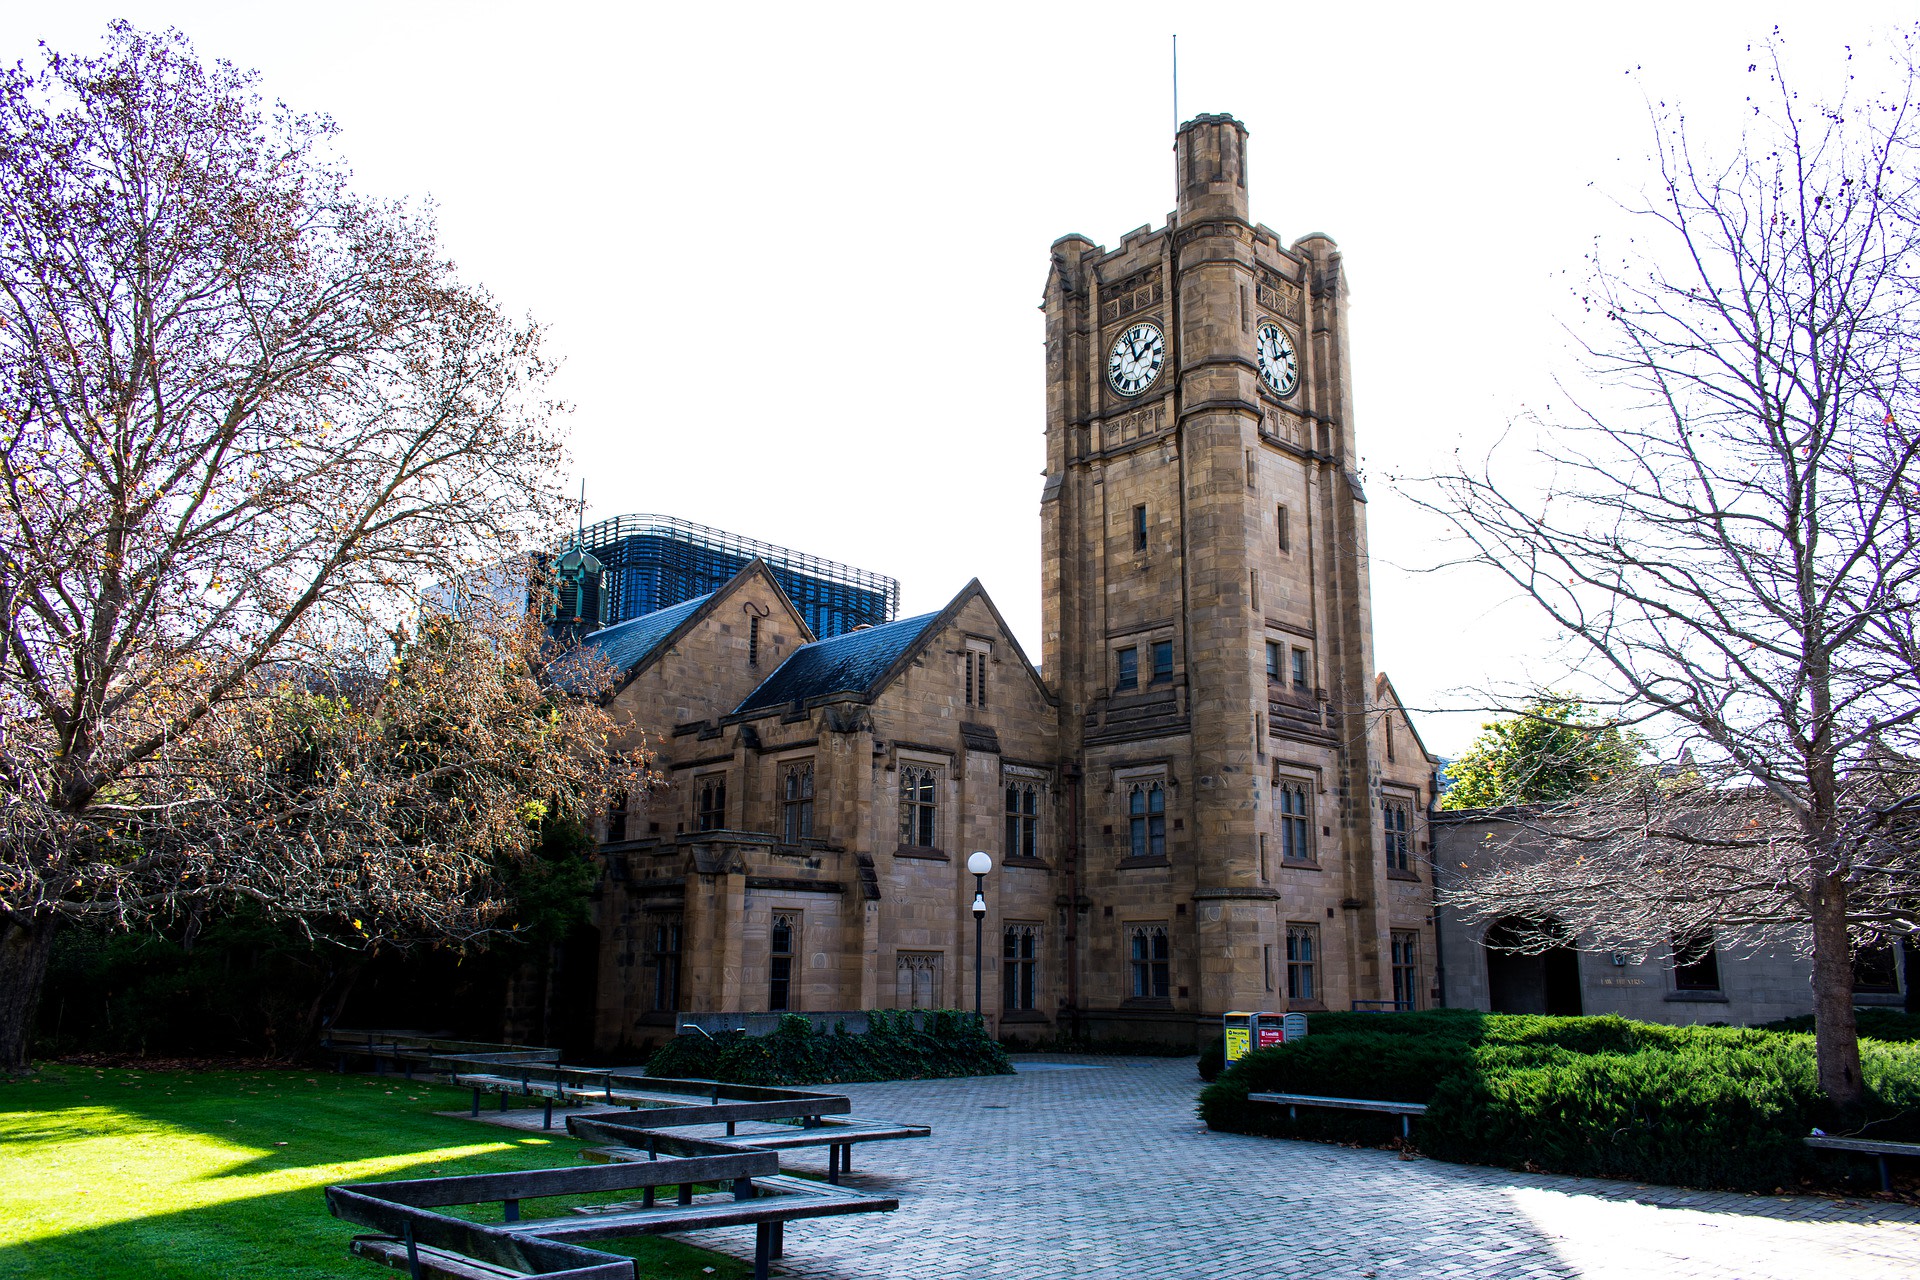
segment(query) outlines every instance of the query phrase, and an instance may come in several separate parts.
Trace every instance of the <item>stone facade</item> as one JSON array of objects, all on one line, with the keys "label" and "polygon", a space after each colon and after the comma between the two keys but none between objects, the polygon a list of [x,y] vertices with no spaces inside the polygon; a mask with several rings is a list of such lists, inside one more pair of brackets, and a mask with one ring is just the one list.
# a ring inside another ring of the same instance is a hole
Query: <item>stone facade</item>
[{"label": "stone facade", "polygon": [[[1785,937],[1776,945],[1733,951],[1717,945],[1687,965],[1678,963],[1671,945],[1638,956],[1598,950],[1591,938],[1572,938],[1573,944],[1542,956],[1512,955],[1488,946],[1488,933],[1501,922],[1467,923],[1449,911],[1441,913],[1438,943],[1447,1005],[1495,1012],[1616,1015],[1651,1022],[1753,1025],[1812,1013],[1811,964]],[[1433,815],[1435,863],[1443,887],[1480,872],[1539,841],[1534,829],[1514,811],[1467,810]],[[1862,968],[1855,1006],[1906,1008],[1909,958],[1888,953]]]},{"label": "stone facade", "polygon": [[[1227,116],[1200,116],[1177,134],[1178,206],[1163,228],[1133,231],[1112,251],[1073,235],[1054,243],[1046,286],[1046,478],[1042,493],[1044,662],[1036,671],[976,582],[938,614],[813,643],[766,573],[753,567],[692,610],[673,640],[639,658],[617,705],[672,781],[607,837],[598,1040],[607,1048],[648,1039],[681,1012],[971,1006],[975,957],[968,852],[993,853],[982,965],[986,1010],[1003,1034],[1072,1032],[1193,1042],[1230,1009],[1425,1007],[1436,998],[1428,811],[1435,766],[1372,658],[1366,527],[1346,352],[1347,285],[1334,241],[1317,234],[1289,244],[1247,215],[1245,128]],[[778,672],[745,661],[741,625],[758,610],[761,639],[794,654]],[[1151,375],[1108,376],[1117,340],[1131,332],[1135,351],[1159,350]],[[808,770],[808,820],[796,819],[796,769]]]}]

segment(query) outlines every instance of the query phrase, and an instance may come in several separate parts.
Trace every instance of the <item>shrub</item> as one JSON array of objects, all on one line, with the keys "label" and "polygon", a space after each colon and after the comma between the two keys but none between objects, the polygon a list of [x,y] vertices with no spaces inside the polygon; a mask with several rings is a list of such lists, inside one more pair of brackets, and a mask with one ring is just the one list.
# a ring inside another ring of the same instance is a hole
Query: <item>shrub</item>
[{"label": "shrub", "polygon": [[1215,1038],[1201,1049],[1198,1059],[1198,1074],[1203,1081],[1210,1083],[1217,1079],[1225,1066],[1225,1041],[1223,1036]]},{"label": "shrub", "polygon": [[[1859,1036],[1863,1039],[1870,1039],[1888,1042],[1909,1042],[1920,1041],[1920,1017],[1900,1010],[1871,1008],[1856,1010],[1856,1022]],[[1814,1026],[1813,1015],[1803,1015],[1764,1024],[1766,1030],[1812,1033]]]},{"label": "shrub", "polygon": [[[1280,1106],[1247,1102],[1249,1092],[1292,1092],[1424,1102],[1431,1110],[1413,1123],[1414,1142],[1439,1158],[1561,1173],[1765,1191],[1817,1173],[1836,1181],[1862,1168],[1806,1148],[1800,1139],[1815,1127],[1836,1130],[1841,1124],[1819,1091],[1811,1037],[1764,1030],[1647,1024],[1617,1018],[1521,1017],[1437,1012],[1433,1014],[1331,1015],[1313,1020],[1310,1039],[1248,1055],[1201,1093],[1200,1112],[1210,1127],[1257,1134],[1381,1143],[1398,1138],[1397,1117],[1302,1108],[1292,1120]],[[1861,1053],[1870,1098],[1865,1116],[1845,1129],[1892,1139],[1920,1137],[1920,1045],[1866,1042]]]},{"label": "shrub", "polygon": [[1004,1049],[987,1036],[984,1023],[973,1013],[943,1010],[925,1014],[891,1011],[870,1011],[866,1033],[850,1034],[841,1023],[831,1031],[816,1030],[807,1018],[788,1014],[770,1034],[754,1038],[742,1032],[724,1032],[712,1038],[696,1033],[679,1035],[651,1057],[646,1067],[649,1075],[769,1086],[1008,1074],[1014,1070]]}]

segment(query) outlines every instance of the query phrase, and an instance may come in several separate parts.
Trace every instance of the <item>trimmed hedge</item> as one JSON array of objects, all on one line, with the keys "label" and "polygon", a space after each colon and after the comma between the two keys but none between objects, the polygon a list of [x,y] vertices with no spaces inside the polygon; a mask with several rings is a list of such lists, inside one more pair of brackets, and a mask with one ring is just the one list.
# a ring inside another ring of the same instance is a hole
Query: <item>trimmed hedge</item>
[{"label": "trimmed hedge", "polygon": [[[1247,1102],[1249,1092],[1297,1092],[1427,1103],[1430,1112],[1414,1121],[1414,1143],[1441,1159],[1578,1175],[1765,1191],[1816,1175],[1833,1182],[1864,1171],[1854,1163],[1812,1151],[1799,1140],[1814,1127],[1839,1130],[1841,1123],[1818,1089],[1811,1036],[1755,1029],[1667,1026],[1612,1017],[1554,1018],[1434,1011],[1391,1015],[1316,1015],[1308,1039],[1247,1055],[1200,1094],[1200,1114],[1211,1128],[1266,1135],[1383,1144],[1399,1141],[1397,1117],[1308,1109],[1290,1121],[1283,1107]],[[1864,1041],[1861,1054],[1869,1095],[1864,1121],[1867,1136],[1920,1140],[1920,1046]]]},{"label": "trimmed hedge", "polygon": [[[1860,1038],[1891,1042],[1909,1042],[1920,1041],[1920,1016],[1893,1009],[1866,1008],[1855,1010],[1857,1030]],[[1767,1030],[1811,1033],[1815,1027],[1812,1015],[1803,1015],[1761,1025]]]},{"label": "trimmed hedge", "polygon": [[807,1018],[785,1015],[773,1032],[756,1038],[741,1032],[724,1032],[712,1038],[696,1033],[677,1036],[648,1060],[647,1074],[659,1077],[688,1078],[771,1086],[1010,1074],[1014,1071],[1007,1052],[986,1035],[985,1024],[972,1012],[941,1010],[928,1015],[890,1011],[869,1011],[867,1032],[853,1035],[838,1023],[832,1032],[816,1031]]}]

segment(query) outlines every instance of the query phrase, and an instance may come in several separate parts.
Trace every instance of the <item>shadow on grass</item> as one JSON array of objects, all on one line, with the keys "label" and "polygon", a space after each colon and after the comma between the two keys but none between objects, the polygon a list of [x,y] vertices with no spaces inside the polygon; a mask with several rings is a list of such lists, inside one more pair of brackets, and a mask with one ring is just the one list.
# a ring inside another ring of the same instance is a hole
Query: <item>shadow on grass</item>
[{"label": "shadow on grass", "polygon": [[[575,1162],[580,1145],[564,1136],[531,1136],[431,1114],[459,1094],[419,1084],[390,1089],[386,1080],[293,1072],[201,1073],[172,1077],[157,1073],[58,1070],[0,1088],[0,1165],[10,1165],[1,1193],[9,1218],[0,1231],[0,1280],[72,1275],[114,1280],[232,1277],[333,1277],[383,1273],[348,1256],[347,1244],[358,1229],[330,1217],[322,1188],[327,1184],[563,1166]],[[605,1246],[641,1259],[640,1275],[671,1280],[724,1279],[751,1271],[736,1260],[668,1240],[646,1239]],[[251,1194],[242,1180],[249,1176],[269,1183]]]}]

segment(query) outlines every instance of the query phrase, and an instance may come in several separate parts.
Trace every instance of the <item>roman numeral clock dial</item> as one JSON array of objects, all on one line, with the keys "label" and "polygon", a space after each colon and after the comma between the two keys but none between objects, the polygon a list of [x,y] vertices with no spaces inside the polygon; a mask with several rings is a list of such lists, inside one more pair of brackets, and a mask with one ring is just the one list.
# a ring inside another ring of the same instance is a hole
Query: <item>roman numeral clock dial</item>
[{"label": "roman numeral clock dial", "polygon": [[1259,371],[1262,379],[1271,390],[1281,397],[1289,396],[1298,386],[1298,359],[1294,345],[1284,330],[1270,322],[1260,324],[1256,341]]},{"label": "roman numeral clock dial", "polygon": [[1140,394],[1155,381],[1164,361],[1165,345],[1161,331],[1153,325],[1142,323],[1131,326],[1116,339],[1110,351],[1107,376],[1110,385],[1119,395],[1131,397]]}]

